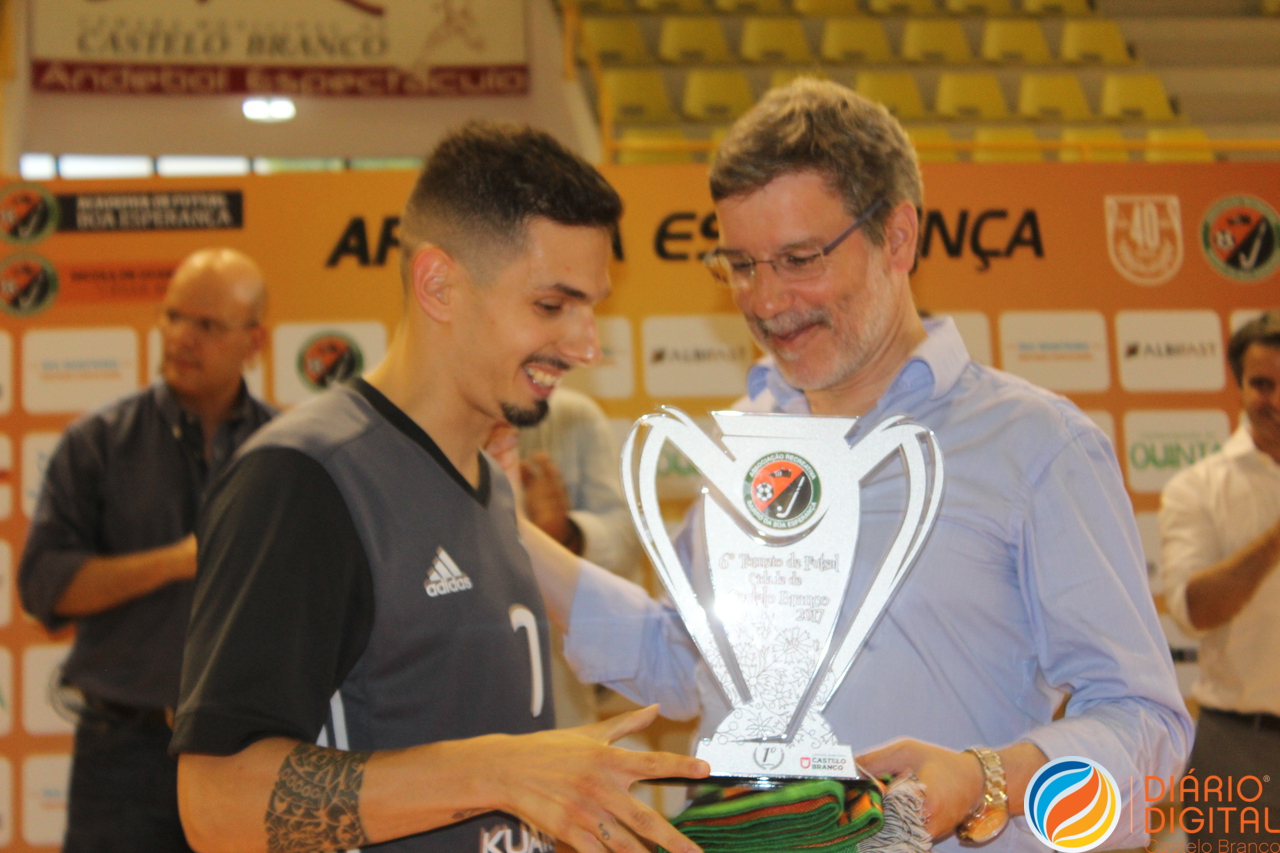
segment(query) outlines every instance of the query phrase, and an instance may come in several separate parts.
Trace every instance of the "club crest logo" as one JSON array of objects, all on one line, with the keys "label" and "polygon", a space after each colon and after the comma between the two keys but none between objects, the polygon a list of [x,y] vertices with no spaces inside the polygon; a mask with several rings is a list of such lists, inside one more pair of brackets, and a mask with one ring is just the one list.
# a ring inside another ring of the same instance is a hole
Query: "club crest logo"
[{"label": "club crest logo", "polygon": [[750,467],[744,482],[744,498],[746,507],[753,518],[767,526],[776,529],[791,529],[808,520],[816,510],[820,500],[820,484],[814,467],[806,460],[794,454],[779,452],[763,457]]},{"label": "club crest logo", "polygon": [[1277,246],[1277,232],[1280,228],[1280,218],[1266,202],[1251,196],[1235,196],[1221,199],[1209,209],[1202,222],[1201,231],[1202,247],[1209,262],[1220,273],[1241,282],[1254,282],[1271,275],[1280,263],[1280,253]]},{"label": "club crest logo", "polygon": [[35,184],[17,183],[0,190],[0,237],[10,243],[20,245],[31,245],[45,238],[57,227],[57,207],[54,197],[43,188]]},{"label": "club crest logo", "polygon": [[307,387],[314,391],[321,391],[335,384],[343,382],[359,374],[363,368],[363,357],[361,349],[353,339],[337,331],[330,330],[319,333],[307,340],[299,352],[297,363],[298,373]]},{"label": "club crest logo", "polygon": [[1152,286],[1166,283],[1180,270],[1185,255],[1179,198],[1174,195],[1107,195],[1104,201],[1106,219],[1108,252],[1112,265],[1121,276],[1134,284]]},{"label": "club crest logo", "polygon": [[1048,762],[1033,776],[1026,790],[1024,808],[1028,824],[1038,838],[1049,847],[1065,853],[1080,853],[1096,848],[1110,836],[1119,820],[1120,812],[1119,788],[1110,773],[1098,763],[1082,757],[1065,757]]},{"label": "club crest logo", "polygon": [[28,317],[40,313],[52,303],[58,292],[58,276],[55,268],[49,261],[37,255],[24,253],[11,256],[0,263],[0,308],[15,316]]}]

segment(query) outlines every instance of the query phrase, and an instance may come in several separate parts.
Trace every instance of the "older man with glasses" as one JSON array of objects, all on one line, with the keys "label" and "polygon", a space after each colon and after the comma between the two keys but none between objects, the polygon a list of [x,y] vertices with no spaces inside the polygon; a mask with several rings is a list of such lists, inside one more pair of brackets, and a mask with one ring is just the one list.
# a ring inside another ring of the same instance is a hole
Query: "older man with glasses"
[{"label": "older man with glasses", "polygon": [[[959,841],[989,844],[992,851],[1045,849],[1021,815],[1027,782],[1050,760],[1082,755],[1107,769],[1120,785],[1109,813],[1122,816],[1106,846],[1137,846],[1145,837],[1142,811],[1134,808],[1129,780],[1177,773],[1189,746],[1191,727],[1149,592],[1139,538],[1113,449],[1098,427],[1068,400],[972,361],[951,319],[920,320],[908,280],[916,261],[923,185],[915,156],[902,127],[881,107],[834,83],[803,80],[771,92],[731,128],[711,167],[721,245],[705,258],[714,276],[724,282],[767,357],[751,370],[740,410],[859,418],[848,437],[854,443],[888,417],[904,414],[934,431],[945,459],[945,487],[936,523],[909,575],[823,713],[839,740],[862,752],[860,763],[870,774],[915,774],[924,786],[924,820],[939,849],[957,850]],[[566,654],[583,679],[599,680],[635,698],[691,713],[701,706],[703,731],[710,734],[729,710],[670,610],[607,574],[570,560],[526,530],[547,584],[553,617],[569,617]],[[905,472],[891,461],[862,482],[860,534],[843,616],[846,622],[904,518]],[[699,558],[700,504],[676,545],[687,562]]]},{"label": "older man with glasses", "polygon": [[156,317],[163,349],[157,382],[73,423],[61,439],[47,469],[21,563],[19,583],[24,607],[52,631],[74,621],[77,636],[63,673],[63,683],[76,690],[78,715],[64,851],[189,851],[178,817],[175,761],[166,750],[172,733],[166,718],[177,701],[182,653],[196,566],[195,522],[206,491],[236,450],[275,410],[249,394],[241,373],[262,348],[266,290],[260,270],[250,258],[233,249],[205,249],[190,255],[176,270]]}]

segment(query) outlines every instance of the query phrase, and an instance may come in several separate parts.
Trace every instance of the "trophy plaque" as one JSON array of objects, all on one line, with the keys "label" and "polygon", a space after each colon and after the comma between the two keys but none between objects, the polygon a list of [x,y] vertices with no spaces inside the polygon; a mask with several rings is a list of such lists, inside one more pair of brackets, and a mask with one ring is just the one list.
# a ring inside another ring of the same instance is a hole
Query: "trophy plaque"
[{"label": "trophy plaque", "polygon": [[[851,445],[847,439],[858,419],[723,411],[710,413],[722,436],[713,439],[677,408],[664,407],[638,421],[623,446],[623,489],[642,542],[687,629],[731,709],[714,733],[698,742],[695,755],[709,762],[713,776],[761,779],[821,777],[859,779],[852,749],[840,742],[821,714],[924,544],[937,514],[943,486],[942,457],[934,434],[900,415],[884,420]],[[895,457],[901,460],[907,485],[902,523],[860,601],[846,603],[858,538],[862,481]],[[685,570],[662,522],[656,484],[659,461],[668,442],[701,472],[706,562]]]}]

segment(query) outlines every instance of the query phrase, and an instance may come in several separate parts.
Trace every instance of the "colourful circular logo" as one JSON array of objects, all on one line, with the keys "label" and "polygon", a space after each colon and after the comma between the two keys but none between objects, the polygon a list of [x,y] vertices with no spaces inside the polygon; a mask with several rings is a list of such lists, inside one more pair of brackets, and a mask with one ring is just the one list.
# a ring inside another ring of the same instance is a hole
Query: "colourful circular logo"
[{"label": "colourful circular logo", "polygon": [[1065,757],[1048,762],[1033,776],[1026,790],[1024,810],[1028,825],[1042,842],[1055,850],[1077,853],[1094,849],[1108,838],[1119,821],[1120,811],[1119,789],[1114,779],[1106,769],[1090,759],[1079,757]]},{"label": "colourful circular logo", "polygon": [[1214,204],[1204,216],[1201,232],[1202,247],[1212,266],[1222,274],[1242,282],[1253,282],[1269,276],[1280,263],[1280,218],[1267,203],[1255,197],[1242,195],[1225,198]]},{"label": "colourful circular logo", "polygon": [[24,317],[32,316],[46,309],[53,301],[58,291],[58,275],[53,265],[41,256],[27,253],[21,253],[10,256],[0,263],[0,308],[13,315]]},{"label": "colourful circular logo", "polygon": [[810,518],[816,510],[820,499],[820,484],[815,469],[808,461],[794,454],[779,452],[763,457],[750,467],[744,482],[744,501],[749,512],[758,521],[773,529],[788,529],[796,527]]},{"label": "colourful circular logo", "polygon": [[311,390],[320,391],[358,375],[363,370],[363,357],[359,346],[350,337],[335,331],[326,331],[309,338],[298,354],[297,369],[304,382]]},{"label": "colourful circular logo", "polygon": [[26,183],[15,183],[0,189],[0,236],[7,242],[22,245],[29,245],[40,241],[54,230],[57,224],[57,206],[54,197],[40,185]]}]

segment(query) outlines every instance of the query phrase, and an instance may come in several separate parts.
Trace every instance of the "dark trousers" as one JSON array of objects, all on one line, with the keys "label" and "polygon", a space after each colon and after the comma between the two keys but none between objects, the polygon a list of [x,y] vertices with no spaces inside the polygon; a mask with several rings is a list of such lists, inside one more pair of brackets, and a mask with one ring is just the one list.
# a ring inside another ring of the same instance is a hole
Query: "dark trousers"
[{"label": "dark trousers", "polygon": [[83,711],[76,731],[68,803],[67,826],[62,853],[191,853],[179,820],[176,789],[177,761],[166,752],[172,732],[163,720],[152,715],[124,715],[90,707]]},{"label": "dark trousers", "polygon": [[[1250,842],[1280,842],[1280,835],[1266,832],[1268,820],[1271,828],[1280,829],[1280,731],[1274,717],[1263,720],[1202,708],[1197,726],[1196,738],[1188,764],[1201,786],[1211,777],[1219,778],[1223,796],[1201,794],[1200,802],[1183,804],[1200,806],[1204,813],[1204,823],[1199,832],[1188,832],[1188,840],[1211,845],[1205,850],[1236,849],[1232,847],[1219,848],[1222,843]],[[1258,832],[1251,825],[1243,831],[1237,822],[1243,807],[1255,808],[1258,816]],[[1251,803],[1240,797],[1256,797],[1260,786],[1252,781],[1245,782],[1241,793],[1239,779],[1251,775],[1261,781],[1261,797]],[[1213,830],[1208,826],[1208,811],[1215,808]],[[1227,802],[1228,778],[1232,780],[1229,788],[1238,795]],[[1228,814],[1224,809],[1236,809]]]}]

